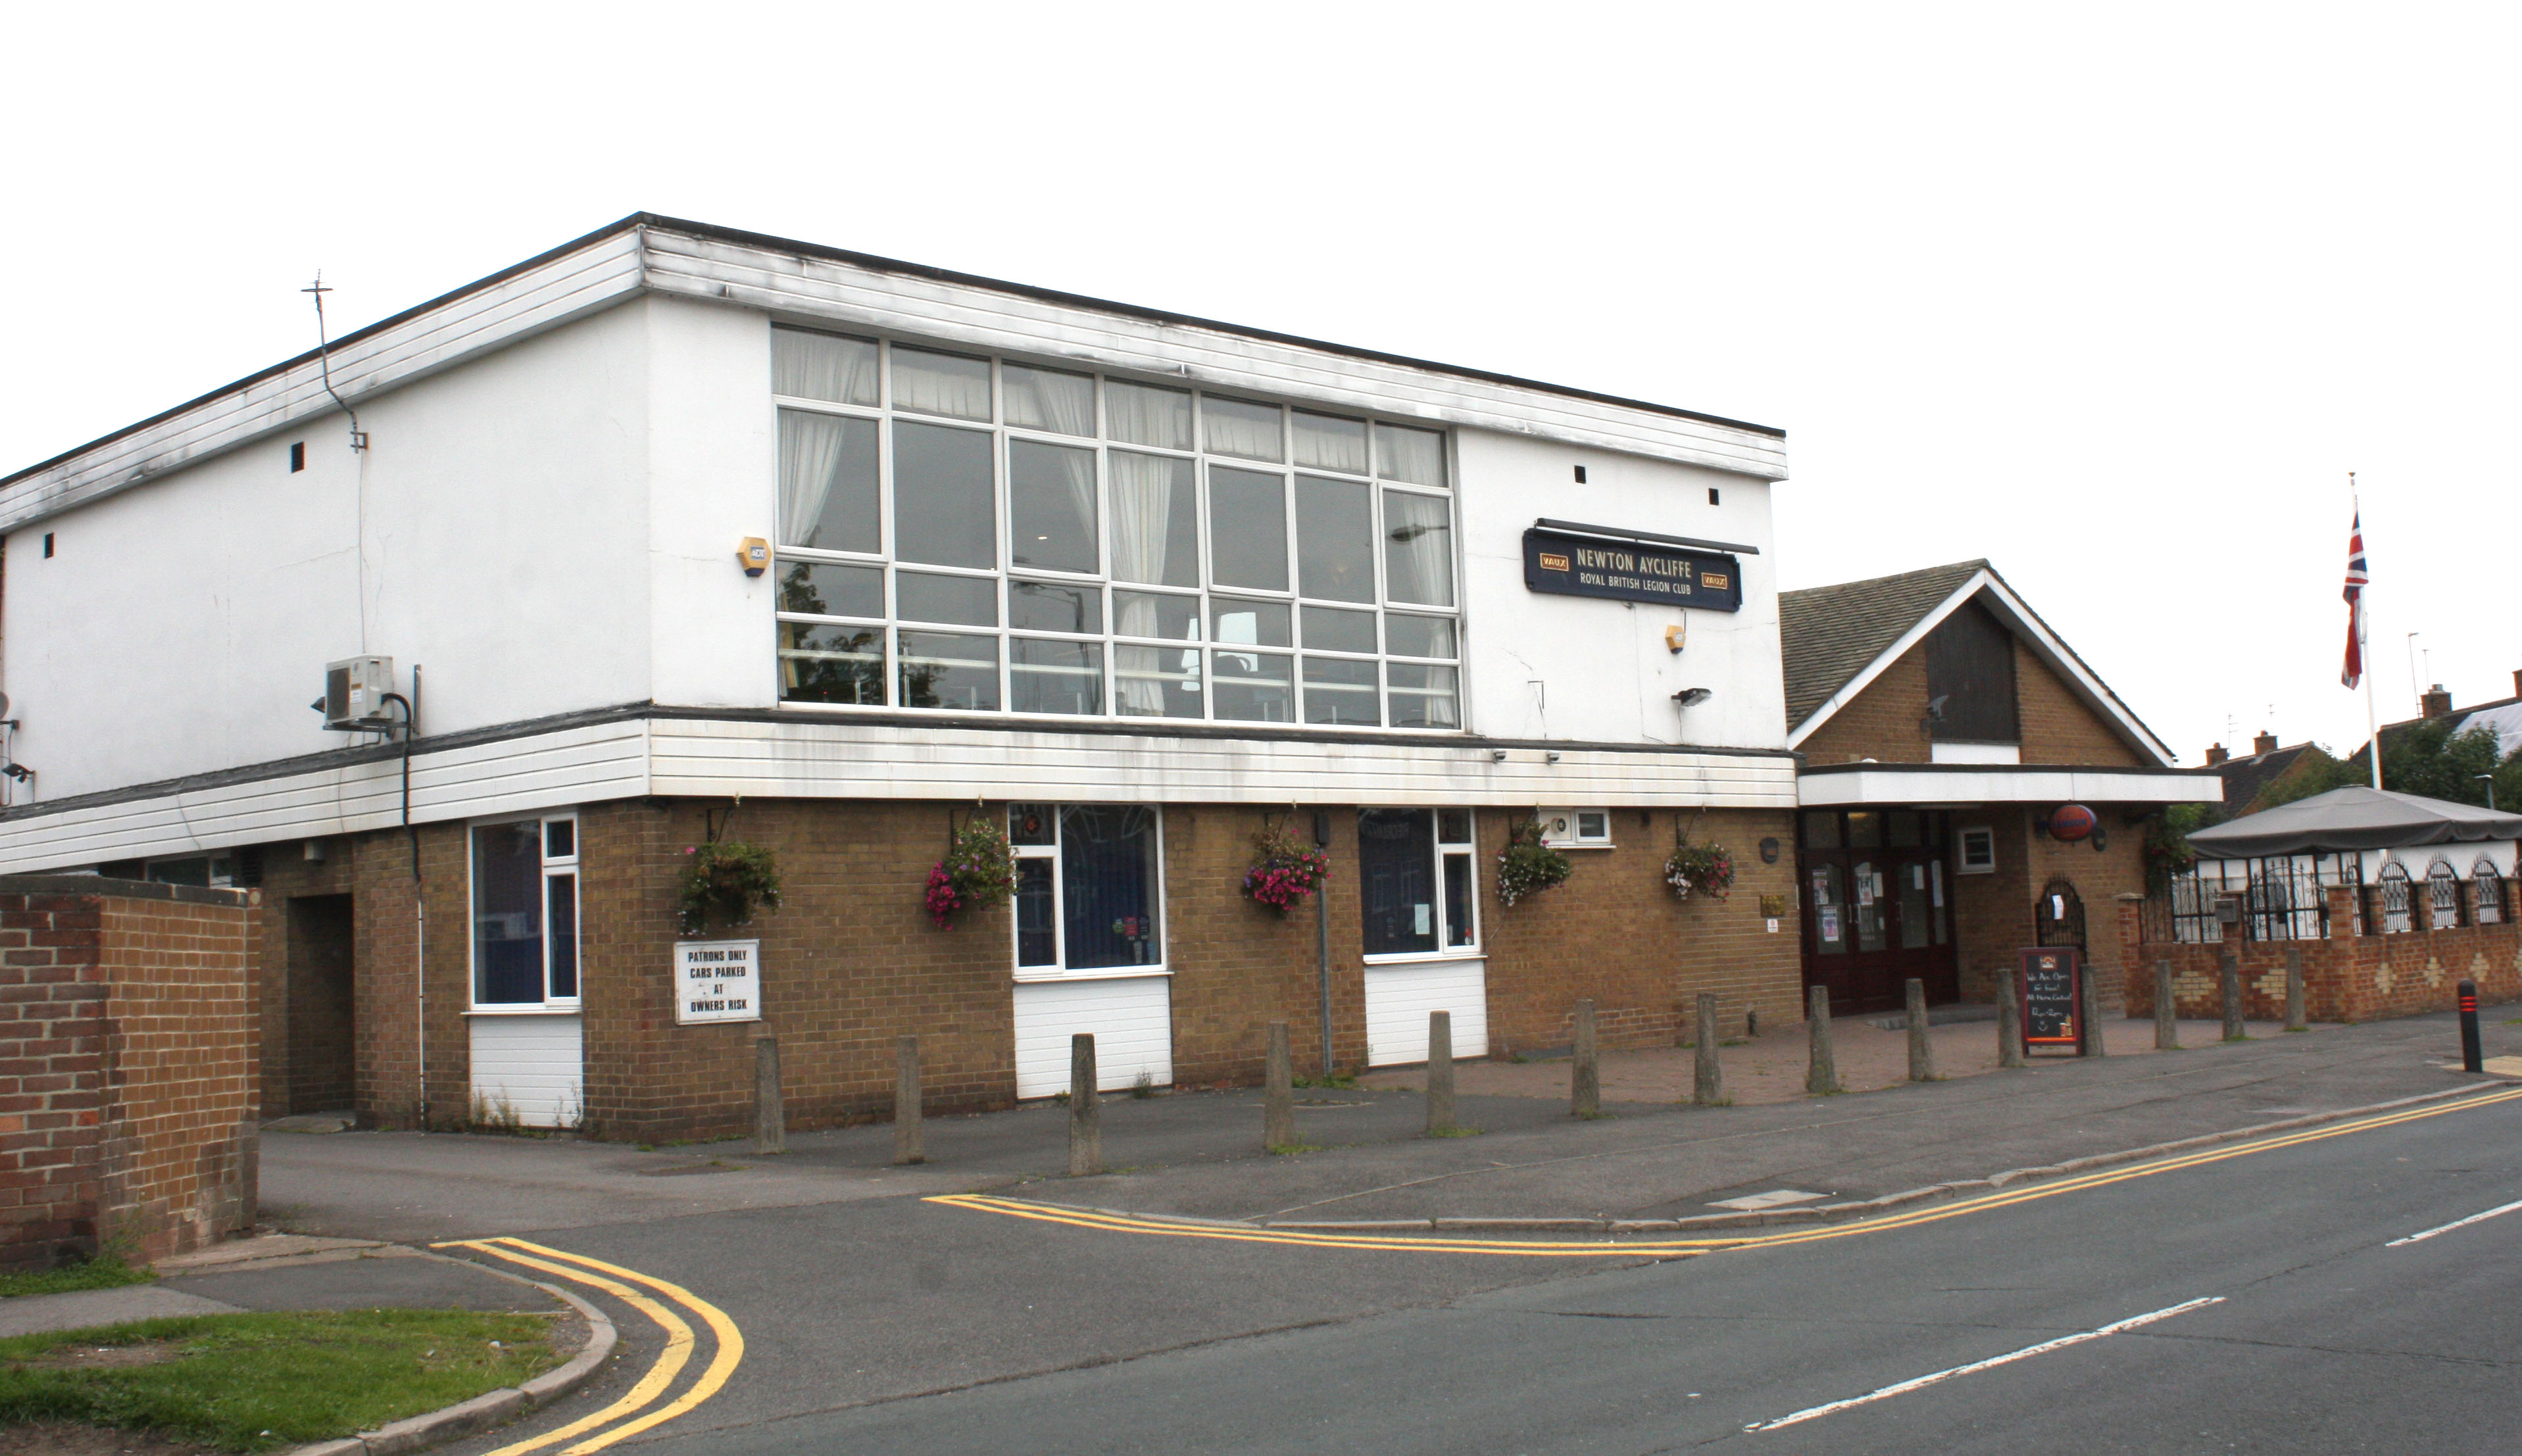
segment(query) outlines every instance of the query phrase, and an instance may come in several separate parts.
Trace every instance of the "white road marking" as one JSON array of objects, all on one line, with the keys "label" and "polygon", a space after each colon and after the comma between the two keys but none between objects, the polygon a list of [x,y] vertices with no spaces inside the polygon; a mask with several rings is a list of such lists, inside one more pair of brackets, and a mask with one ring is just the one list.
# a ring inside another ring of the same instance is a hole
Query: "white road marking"
[{"label": "white road marking", "polygon": [[2522,1209],[2522,1201],[2517,1201],[2434,1228],[2389,1242],[2385,1247],[2394,1248],[2416,1243],[2454,1230],[2507,1213]]},{"label": "white road marking", "polygon": [[2064,1347],[2100,1339],[2225,1300],[2223,1297],[2207,1297],[2123,1320],[2091,1330],[2037,1343],[2007,1353],[1894,1384],[1855,1397],[1805,1409],[1771,1421],[1756,1423],[1744,1428],[1748,1433],[1779,1429],[1844,1410],[1916,1390],[1954,1377],[1990,1369]]}]

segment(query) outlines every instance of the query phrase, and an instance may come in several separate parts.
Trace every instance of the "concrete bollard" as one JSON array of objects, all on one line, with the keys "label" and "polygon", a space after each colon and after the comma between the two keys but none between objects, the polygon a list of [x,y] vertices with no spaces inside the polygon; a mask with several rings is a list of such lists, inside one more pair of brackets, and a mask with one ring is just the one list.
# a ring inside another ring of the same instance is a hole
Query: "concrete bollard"
[{"label": "concrete bollard", "polygon": [[1100,1137],[1096,1047],[1093,1033],[1077,1033],[1072,1035],[1072,1067],[1069,1117],[1069,1149],[1068,1171],[1071,1176],[1088,1176],[1105,1171]]},{"label": "concrete bollard", "polygon": [[1825,1095],[1843,1091],[1836,1070],[1830,1024],[1829,994],[1826,986],[1816,985],[1808,989],[1808,1013],[1809,1062],[1806,1089],[1808,1095]]},{"label": "concrete bollard", "polygon": [[1600,1116],[1600,1085],[1595,1002],[1589,998],[1577,1001],[1572,1019],[1571,1115],[1581,1119]]},{"label": "concrete bollard", "polygon": [[1269,1026],[1265,1075],[1264,1150],[1274,1151],[1297,1146],[1292,1092],[1292,1071],[1289,1024],[1284,1022],[1273,1022]]},{"label": "concrete bollard", "polygon": [[1426,1070],[1426,1117],[1425,1130],[1428,1135],[1442,1135],[1454,1131],[1457,1125],[1449,1011],[1434,1011],[1429,1014],[1429,1024]]},{"label": "concrete bollard", "polygon": [[2220,951],[2219,984],[2223,1019],[2222,1039],[2228,1043],[2246,1039],[2244,1013],[2238,957],[2228,943]]},{"label": "concrete bollard", "polygon": [[2082,968],[2080,978],[2080,1004],[2078,1011],[2080,1028],[2078,1039],[2078,1056],[2100,1058],[2108,1055],[2102,1013],[2102,996],[2100,983],[2094,967],[2087,963]]},{"label": "concrete bollard", "polygon": [[756,1128],[753,1151],[758,1154],[779,1154],[785,1151],[785,1119],[778,1048],[775,1036],[760,1036],[755,1042],[757,1057],[757,1086]]},{"label": "concrete bollard", "polygon": [[2020,996],[2017,988],[2019,972],[2010,968],[1996,971],[1998,1048],[2000,1068],[2019,1069],[2025,1067]]},{"label": "concrete bollard", "polygon": [[1722,1105],[1726,1100],[1718,1042],[1717,998],[1713,993],[1702,993],[1697,998],[1696,1053],[1693,1103],[1702,1106]]},{"label": "concrete bollard", "polygon": [[2154,993],[2156,1031],[2156,1049],[2161,1050],[2179,1050],[2176,997],[2173,984],[2173,975],[2171,960],[2159,958],[2154,967]]},{"label": "concrete bollard", "polygon": [[2290,945],[2285,952],[2285,1031],[2290,1032],[2309,1031],[2302,950]]},{"label": "concrete bollard", "polygon": [[924,1163],[923,1115],[918,1044],[917,1036],[901,1036],[897,1044],[897,1076],[894,1109],[895,1149],[894,1162],[899,1165]]},{"label": "concrete bollard", "polygon": [[1905,981],[1909,1069],[1910,1081],[1925,1082],[1938,1080],[1935,1070],[1925,987],[1922,979],[1912,978]]}]

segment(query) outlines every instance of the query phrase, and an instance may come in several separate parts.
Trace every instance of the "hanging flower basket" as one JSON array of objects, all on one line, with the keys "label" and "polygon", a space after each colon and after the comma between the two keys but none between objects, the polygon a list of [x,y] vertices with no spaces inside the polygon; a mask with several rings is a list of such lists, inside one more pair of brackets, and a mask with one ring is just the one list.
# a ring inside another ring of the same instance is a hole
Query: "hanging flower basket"
[{"label": "hanging flower basket", "polygon": [[1283,828],[1270,827],[1252,836],[1253,857],[1241,884],[1243,894],[1283,915],[1314,892],[1328,878],[1329,860],[1321,850],[1301,844]]},{"label": "hanging flower basket", "polygon": [[713,922],[735,927],[749,922],[757,906],[775,910],[781,905],[781,886],[773,853],[768,847],[741,842],[716,842],[686,848],[687,863],[678,903],[678,928],[683,936],[701,935]]},{"label": "hanging flower basket", "polygon": [[1564,883],[1571,874],[1571,863],[1565,853],[1543,842],[1541,826],[1537,820],[1528,819],[1512,830],[1506,847],[1498,857],[1497,890],[1502,904],[1510,907],[1525,896]]},{"label": "hanging flower basket", "polygon": [[953,835],[946,858],[931,868],[923,902],[934,923],[941,929],[954,929],[954,917],[966,909],[987,908],[1008,899],[1014,888],[1013,854],[1004,831],[994,819],[977,814]]},{"label": "hanging flower basket", "polygon": [[1679,898],[1688,898],[1695,890],[1721,899],[1728,897],[1735,879],[1735,862],[1722,844],[1693,844],[1685,842],[1677,845],[1664,866],[1665,880]]}]

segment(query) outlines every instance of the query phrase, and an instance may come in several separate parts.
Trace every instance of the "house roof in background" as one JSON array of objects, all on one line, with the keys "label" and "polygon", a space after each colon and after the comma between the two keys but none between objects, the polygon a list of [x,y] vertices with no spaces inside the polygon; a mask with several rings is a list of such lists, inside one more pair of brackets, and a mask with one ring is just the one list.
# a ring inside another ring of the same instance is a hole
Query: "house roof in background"
[{"label": "house roof in background", "polygon": [[2236,813],[2243,812],[2258,796],[2301,762],[2308,751],[2318,750],[2318,745],[2307,742],[2248,756],[2230,758],[2215,770],[2224,780],[2225,792],[2224,804]]},{"label": "house roof in background", "polygon": [[[2455,735],[2483,725],[2498,729],[2500,751],[2507,755],[2522,748],[2522,696],[2454,707],[2449,716],[2452,721]],[[2412,729],[2430,720],[2420,717],[2382,725],[2379,731],[2386,746]],[[2368,743],[2359,745],[2346,761],[2360,764],[2370,762]]]}]

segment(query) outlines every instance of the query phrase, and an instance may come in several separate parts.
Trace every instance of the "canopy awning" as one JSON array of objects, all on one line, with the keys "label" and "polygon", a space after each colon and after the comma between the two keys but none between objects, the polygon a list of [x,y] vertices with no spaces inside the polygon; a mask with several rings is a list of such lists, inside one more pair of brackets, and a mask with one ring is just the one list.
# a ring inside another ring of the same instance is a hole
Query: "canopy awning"
[{"label": "canopy awning", "polygon": [[1858,763],[1805,767],[1798,775],[1798,803],[1808,807],[2010,803],[2157,804],[2222,801],[2222,780],[2213,773],[2163,769],[1990,764]]},{"label": "canopy awning", "polygon": [[2408,847],[2450,842],[2522,839],[2522,814],[2352,785],[2189,834],[2188,842],[2204,858],[2243,858],[2324,850],[2356,850]]}]

